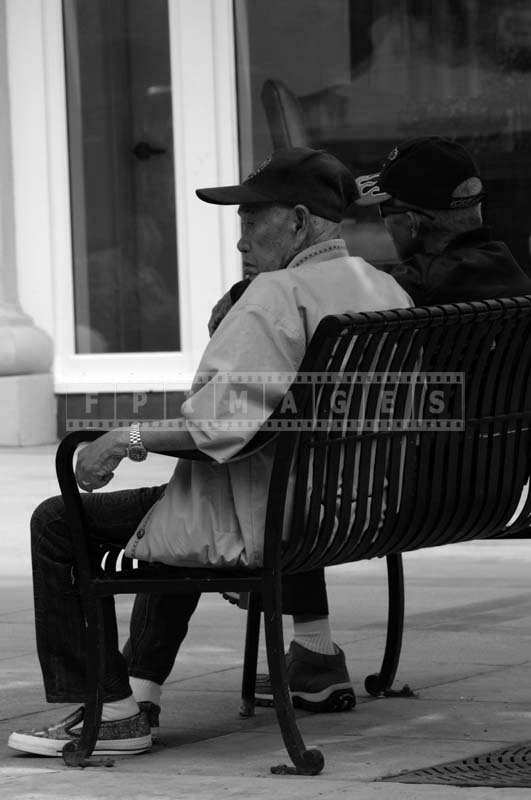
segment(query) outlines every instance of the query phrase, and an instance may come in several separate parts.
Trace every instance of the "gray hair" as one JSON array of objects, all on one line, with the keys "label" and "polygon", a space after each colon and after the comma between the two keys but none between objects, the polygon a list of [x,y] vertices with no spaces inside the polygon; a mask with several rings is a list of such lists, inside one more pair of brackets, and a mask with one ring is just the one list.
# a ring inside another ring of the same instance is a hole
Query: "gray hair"
[{"label": "gray hair", "polygon": [[310,213],[309,222],[308,246],[327,240],[341,237],[341,227],[339,223]]},{"label": "gray hair", "polygon": [[[476,204],[466,208],[459,208],[444,210],[430,210],[430,214],[433,215],[434,219],[412,213],[419,228],[420,236],[439,236],[448,241],[457,235],[481,226],[482,222],[481,201]],[[460,183],[451,195],[456,199],[468,197],[478,194],[482,191],[482,182],[478,177],[472,177]]]}]

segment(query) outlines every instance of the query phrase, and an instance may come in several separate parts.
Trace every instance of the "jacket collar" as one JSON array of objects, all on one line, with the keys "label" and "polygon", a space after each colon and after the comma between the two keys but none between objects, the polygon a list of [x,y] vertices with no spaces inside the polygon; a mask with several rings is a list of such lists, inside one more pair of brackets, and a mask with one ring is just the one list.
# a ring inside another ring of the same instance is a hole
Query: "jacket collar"
[{"label": "jacket collar", "polygon": [[490,226],[482,226],[475,229],[464,232],[459,234],[448,243],[447,247],[453,248],[454,247],[463,245],[470,246],[492,240],[492,232]]},{"label": "jacket collar", "polygon": [[348,257],[349,255],[344,240],[340,238],[336,239],[331,239],[311,246],[298,253],[287,266],[287,268],[296,268],[309,262],[321,262],[340,257]]}]

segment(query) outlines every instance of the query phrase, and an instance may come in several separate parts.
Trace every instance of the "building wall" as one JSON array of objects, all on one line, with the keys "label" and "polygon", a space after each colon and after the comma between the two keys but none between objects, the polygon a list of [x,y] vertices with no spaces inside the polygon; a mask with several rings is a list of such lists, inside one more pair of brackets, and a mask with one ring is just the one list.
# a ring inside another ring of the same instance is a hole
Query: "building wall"
[{"label": "building wall", "polygon": [[46,109],[46,81],[44,23],[42,12],[42,0],[5,0],[7,26],[8,68],[14,185],[15,214],[17,222],[15,229],[16,257],[19,296],[22,307],[34,320],[36,324],[53,337],[54,327],[52,232],[54,221],[52,217],[49,193],[49,160],[48,123]]},{"label": "building wall", "polygon": [[177,232],[182,331],[182,351],[162,353],[81,353],[76,352],[73,289],[70,198],[62,0],[0,0],[6,14],[9,91],[12,103],[9,123],[13,142],[14,214],[16,221],[14,248],[20,301],[25,312],[53,338],[55,347],[54,376],[56,392],[80,394],[86,391],[112,392],[115,386],[153,391],[164,384],[171,391],[187,388],[208,337],[206,325],[212,307],[225,289],[241,276],[240,260],[235,247],[239,232],[235,209],[220,209],[201,203],[194,194],[195,187],[236,181],[238,174],[234,68],[231,0],[172,0],[168,2],[174,115],[173,119],[176,196],[175,224]]}]

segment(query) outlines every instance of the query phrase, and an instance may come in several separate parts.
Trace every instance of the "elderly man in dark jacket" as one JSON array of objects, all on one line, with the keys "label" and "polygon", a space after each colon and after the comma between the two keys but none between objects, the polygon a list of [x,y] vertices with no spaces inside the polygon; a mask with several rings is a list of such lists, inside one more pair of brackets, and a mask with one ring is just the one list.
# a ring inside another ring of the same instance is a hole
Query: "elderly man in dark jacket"
[{"label": "elderly man in dark jacket", "polygon": [[489,228],[483,225],[481,203],[484,197],[483,185],[476,164],[464,147],[452,141],[437,137],[427,137],[408,141],[392,150],[378,173],[357,178],[360,205],[378,204],[380,214],[394,242],[401,261],[386,268],[403,286],[417,305],[429,305],[521,295],[531,292],[531,280],[518,265],[505,243],[493,240]]}]

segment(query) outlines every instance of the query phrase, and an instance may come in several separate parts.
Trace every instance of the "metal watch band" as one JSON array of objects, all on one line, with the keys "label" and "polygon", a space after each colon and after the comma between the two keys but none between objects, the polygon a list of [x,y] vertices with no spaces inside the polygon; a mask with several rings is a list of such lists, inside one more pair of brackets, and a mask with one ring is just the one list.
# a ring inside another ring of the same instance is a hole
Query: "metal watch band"
[{"label": "metal watch band", "polygon": [[129,434],[129,446],[127,452],[129,458],[134,461],[142,461],[146,459],[148,453],[142,441],[140,433],[140,423],[136,422],[130,425]]},{"label": "metal watch band", "polygon": [[129,446],[138,446],[143,447],[143,445],[140,433],[140,423],[135,422],[130,425],[129,440]]}]

